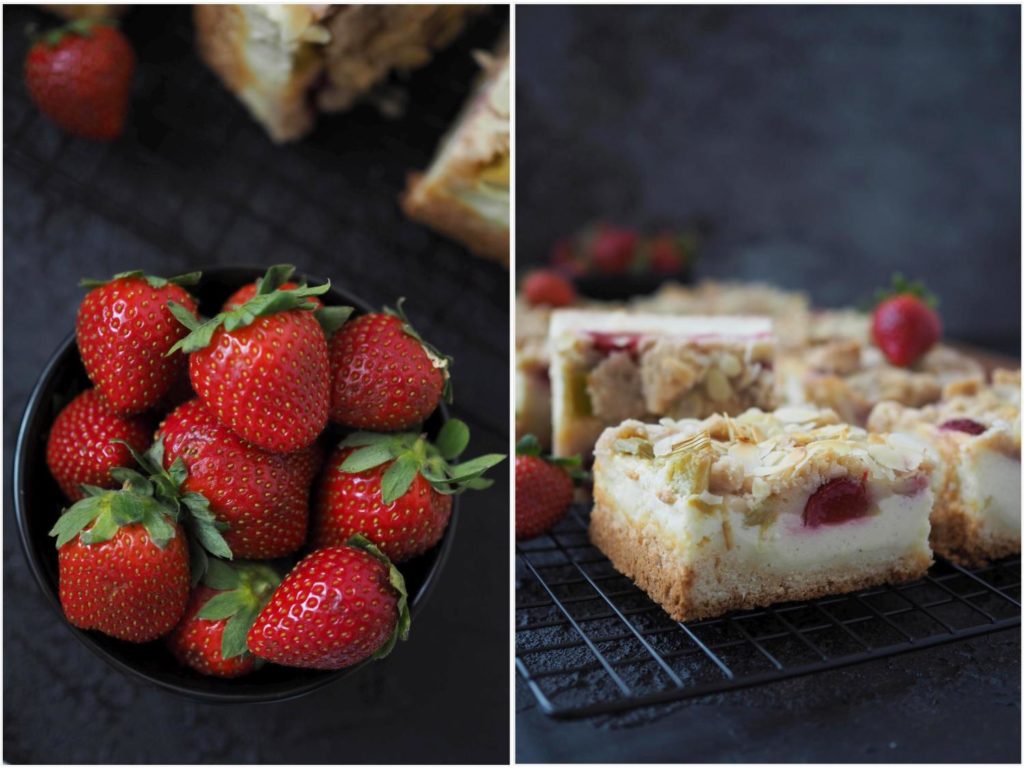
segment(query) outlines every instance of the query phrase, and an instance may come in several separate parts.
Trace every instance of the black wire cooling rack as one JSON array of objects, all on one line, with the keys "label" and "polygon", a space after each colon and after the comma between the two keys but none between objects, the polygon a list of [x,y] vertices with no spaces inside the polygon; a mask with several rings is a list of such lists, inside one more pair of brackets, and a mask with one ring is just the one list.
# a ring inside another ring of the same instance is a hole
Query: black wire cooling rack
[{"label": "black wire cooling rack", "polygon": [[889,656],[1020,625],[1020,558],[970,570],[939,560],[922,580],[810,601],[782,604],[765,609],[733,613],[721,618],[684,623],[673,620],[630,580],[617,572],[606,557],[588,542],[588,507],[578,505],[548,534],[517,546],[516,634],[516,668],[545,714],[563,718],[591,716],[731,690]]}]

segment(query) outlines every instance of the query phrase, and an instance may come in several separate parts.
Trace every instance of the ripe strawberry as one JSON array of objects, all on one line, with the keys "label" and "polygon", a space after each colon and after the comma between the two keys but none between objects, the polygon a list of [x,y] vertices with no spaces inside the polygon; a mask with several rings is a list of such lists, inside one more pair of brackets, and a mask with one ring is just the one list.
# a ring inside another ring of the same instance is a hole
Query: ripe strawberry
[{"label": "ripe strawberry", "polygon": [[635,232],[606,225],[601,225],[591,240],[589,246],[591,261],[600,271],[608,273],[618,273],[626,270],[633,258],[637,241],[637,236]]},{"label": "ripe strawberry", "polygon": [[[238,308],[256,296],[261,286],[264,282],[264,277],[240,288],[223,304],[222,311],[227,311]],[[287,290],[300,288],[300,285],[289,280],[295,268],[290,265],[278,265],[271,269],[275,271],[271,276],[272,287]],[[322,302],[315,296],[306,298],[317,308],[323,306]]]},{"label": "ripe strawberry", "polygon": [[342,544],[355,534],[370,538],[392,561],[401,562],[427,551],[442,538],[451,514],[451,495],[465,490],[487,488],[492,482],[482,477],[485,471],[504,459],[504,455],[490,454],[456,465],[447,463],[464,450],[469,440],[468,428],[460,420],[451,420],[443,427],[435,446],[413,433],[393,434],[356,433],[343,440],[330,457],[317,489],[311,540],[315,548]]},{"label": "ripe strawberry", "polygon": [[576,301],[576,294],[573,283],[560,274],[552,270],[534,270],[527,274],[522,285],[522,290],[527,302],[533,306],[544,305],[554,307],[563,307],[573,305]]},{"label": "ripe strawberry", "polygon": [[326,426],[330,389],[328,354],[324,327],[332,331],[350,314],[352,308],[321,308],[314,313],[305,310],[315,309],[307,297],[325,293],[330,285],[289,290],[278,289],[270,278],[279,267],[270,268],[256,296],[241,307],[221,313],[205,323],[199,323],[192,313],[172,302],[171,311],[191,332],[172,349],[190,353],[189,368],[193,388],[202,402],[221,423],[249,443],[267,451],[284,453],[298,451],[311,445]]},{"label": "ripe strawberry", "polygon": [[122,441],[139,451],[143,451],[149,446],[152,427],[149,419],[142,417],[121,417],[112,412],[99,394],[92,388],[77,395],[58,415],[51,429],[47,444],[46,459],[50,471],[66,497],[72,501],[83,499],[87,494],[80,489],[81,483],[103,488],[116,488],[119,484],[109,473],[114,468],[132,466],[132,455],[126,446],[112,441]]},{"label": "ripe strawberry", "polygon": [[323,669],[341,669],[369,659],[380,659],[389,654],[397,641],[407,639],[410,621],[404,578],[382,553],[364,538],[354,537],[348,544],[315,551],[304,559],[287,575],[258,616],[248,635],[248,647],[256,656],[274,663],[296,667]]},{"label": "ripe strawberry", "polygon": [[115,139],[121,135],[126,117],[135,65],[135,53],[125,36],[107,21],[79,20],[43,35],[30,49],[25,65],[25,77],[29,95],[38,108],[67,132],[88,139],[106,141]]},{"label": "ripe strawberry", "polygon": [[673,273],[682,270],[686,261],[686,253],[677,237],[670,233],[662,233],[651,239],[648,244],[650,266],[653,271],[663,273]]},{"label": "ripe strawberry", "polygon": [[257,664],[256,658],[248,651],[246,637],[255,619],[281,580],[273,569],[259,564],[231,565],[219,560],[211,560],[202,584],[194,589],[182,620],[166,639],[169,649],[178,661],[206,675],[228,678],[238,677],[252,672]]},{"label": "ripe strawberry", "polygon": [[173,386],[185,362],[184,356],[167,354],[185,333],[166,307],[171,300],[195,312],[195,301],[181,286],[197,283],[201,273],[192,273],[167,280],[135,271],[117,274],[110,282],[83,280],[82,285],[92,288],[79,307],[76,325],[77,345],[88,376],[113,410],[121,414],[135,414],[157,406]]},{"label": "ripe strawberry", "polygon": [[147,642],[167,634],[180,621],[185,609],[189,592],[189,555],[184,533],[176,518],[176,512],[155,493],[154,484],[135,471],[120,468],[112,472],[124,485],[122,489],[113,491],[90,488],[90,495],[71,506],[59,519],[50,534],[57,537],[59,572],[59,595],[66,617],[75,627],[96,630],[125,641]]},{"label": "ripe strawberry", "polygon": [[580,466],[580,458],[546,458],[541,456],[539,443],[531,434],[523,437],[517,445],[515,486],[516,494],[515,528],[517,540],[525,540],[539,535],[547,531],[564,516],[573,500],[574,492],[574,481],[568,469]]},{"label": "ripe strawberry", "polygon": [[402,309],[403,300],[399,300],[397,309],[362,316],[345,325],[330,342],[331,384],[330,419],[344,426],[375,431],[394,431],[410,429],[424,421],[435,409],[443,396],[450,397],[449,376],[450,360],[424,341],[410,325]]},{"label": "ripe strawberry", "polygon": [[933,308],[935,301],[919,284],[910,284],[897,274],[894,280],[894,291],[881,301],[875,309],[872,321],[872,335],[876,345],[880,348],[889,362],[896,366],[908,367],[913,365],[937,343],[942,334],[941,320]]},{"label": "ripe strawberry", "polygon": [[323,451],[317,443],[297,453],[285,455],[266,452],[245,442],[221,424],[199,400],[191,400],[168,415],[158,429],[157,439],[163,443],[163,466],[168,469],[181,458],[187,474],[182,484],[183,491],[200,493],[208,501],[210,512],[228,527],[223,536],[234,557],[264,559],[286,556],[298,550],[306,540],[310,486]]}]

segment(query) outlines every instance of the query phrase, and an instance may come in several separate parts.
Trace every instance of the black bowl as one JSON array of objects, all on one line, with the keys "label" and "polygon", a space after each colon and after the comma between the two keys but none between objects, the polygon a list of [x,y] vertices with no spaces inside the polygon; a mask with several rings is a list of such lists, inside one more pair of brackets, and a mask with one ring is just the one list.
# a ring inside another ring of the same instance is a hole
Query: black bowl
[{"label": "black bowl", "polygon": [[[34,388],[26,406],[15,449],[13,480],[14,507],[23,549],[32,573],[46,598],[78,639],[108,664],[134,678],[190,698],[208,702],[234,703],[279,701],[303,695],[353,672],[359,665],[337,671],[315,671],[268,664],[246,677],[230,680],[207,677],[177,663],[161,641],[144,644],[125,643],[94,631],[83,631],[68,624],[60,607],[58,588],[58,564],[54,538],[47,533],[67,503],[45,465],[45,451],[49,431],[61,408],[89,385],[72,333],[64,340],[47,363]],[[452,518],[441,542],[430,551],[400,566],[406,580],[414,619],[427,598],[448,555],[454,535],[458,511],[458,496],[453,499]],[[199,301],[201,313],[214,315],[232,292],[261,276],[265,270],[254,267],[220,267],[205,271],[200,285],[190,289]],[[335,285],[323,298],[327,304],[352,305],[359,314],[373,311],[367,303]],[[443,405],[426,423],[425,431],[434,436],[449,414]],[[311,285],[325,282],[315,276],[306,276]],[[415,623],[408,643],[415,643]]]}]

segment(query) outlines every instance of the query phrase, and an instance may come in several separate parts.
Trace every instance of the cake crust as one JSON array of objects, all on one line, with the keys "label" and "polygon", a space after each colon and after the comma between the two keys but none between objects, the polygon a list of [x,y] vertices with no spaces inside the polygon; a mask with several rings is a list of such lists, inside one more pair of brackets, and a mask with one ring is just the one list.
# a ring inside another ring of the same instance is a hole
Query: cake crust
[{"label": "cake crust", "polygon": [[677,621],[690,621],[715,617],[733,611],[748,610],[783,601],[800,601],[861,590],[884,582],[895,583],[906,582],[921,578],[932,564],[931,559],[917,550],[895,560],[882,570],[872,563],[859,571],[847,571],[838,575],[825,570],[795,574],[785,581],[771,580],[753,584],[726,579],[711,585],[697,584],[698,569],[684,565],[662,538],[648,535],[625,518],[614,513],[607,501],[596,497],[589,529],[591,541],[607,556],[618,571],[630,578]]}]

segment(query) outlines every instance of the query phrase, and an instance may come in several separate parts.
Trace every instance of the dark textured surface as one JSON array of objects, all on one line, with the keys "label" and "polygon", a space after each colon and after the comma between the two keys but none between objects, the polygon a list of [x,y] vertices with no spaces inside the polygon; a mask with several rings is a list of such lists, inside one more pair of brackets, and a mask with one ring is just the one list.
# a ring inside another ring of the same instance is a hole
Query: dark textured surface
[{"label": "dark textured surface", "polygon": [[409,116],[388,122],[366,107],[322,122],[313,136],[299,145],[275,149],[191,54],[188,10],[152,8],[133,12],[125,26],[141,57],[130,126],[124,140],[108,147],[66,138],[30,108],[20,84],[24,24],[43,16],[27,8],[6,8],[4,107],[5,416],[4,619],[4,760],[11,762],[505,762],[508,758],[508,641],[507,562],[489,555],[507,550],[507,466],[499,467],[493,489],[467,496],[451,558],[410,637],[387,661],[300,700],[276,705],[224,707],[198,705],[128,682],[84,649],[45,605],[19,552],[10,503],[10,466],[17,423],[40,368],[73,324],[81,275],[103,276],[131,266],[166,275],[209,264],[294,262],[309,272],[324,274],[378,305],[405,294],[411,316],[425,337],[456,357],[456,414],[471,424],[474,452],[507,450],[507,274],[405,220],[394,202],[408,171],[425,165],[438,138],[464,98],[474,68],[467,50],[493,40],[499,20],[482,19],[460,44],[408,81]]},{"label": "dark textured surface", "polygon": [[552,241],[597,217],[634,225],[708,218],[714,229],[698,267],[699,276],[763,279],[810,291],[815,302],[827,306],[861,302],[896,269],[926,279],[940,296],[949,336],[1016,354],[1020,347],[1020,13],[1018,7],[746,7],[576,8],[532,6],[517,10],[517,259],[520,267],[543,260]]},{"label": "dark textured surface", "polygon": [[[896,268],[925,279],[939,292],[949,335],[1017,355],[1020,348],[1020,18],[1017,7],[815,8],[566,8],[533,6],[517,8],[517,259],[520,267],[543,261],[553,240],[598,217],[636,226],[706,216],[715,228],[698,265],[699,276],[766,280],[809,291],[817,304],[836,305],[861,301]],[[649,761],[1020,761],[1020,633],[1015,630],[831,672],[619,716],[561,722],[542,715],[517,677],[517,761]]]}]

